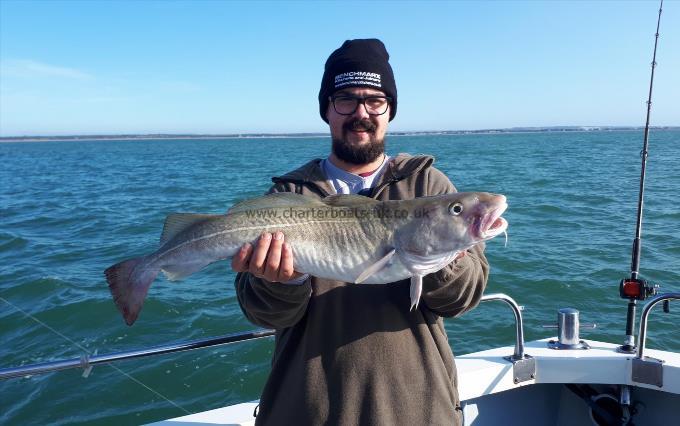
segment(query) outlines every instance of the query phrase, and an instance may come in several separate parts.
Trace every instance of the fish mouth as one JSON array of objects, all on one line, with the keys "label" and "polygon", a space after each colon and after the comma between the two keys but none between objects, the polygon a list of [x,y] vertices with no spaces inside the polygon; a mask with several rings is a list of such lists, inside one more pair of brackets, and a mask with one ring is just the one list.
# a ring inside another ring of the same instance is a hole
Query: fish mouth
[{"label": "fish mouth", "polygon": [[508,221],[501,216],[508,206],[504,199],[503,201],[479,220],[477,229],[476,230],[477,237],[483,240],[488,240],[495,237],[500,234],[506,232],[508,225]]}]

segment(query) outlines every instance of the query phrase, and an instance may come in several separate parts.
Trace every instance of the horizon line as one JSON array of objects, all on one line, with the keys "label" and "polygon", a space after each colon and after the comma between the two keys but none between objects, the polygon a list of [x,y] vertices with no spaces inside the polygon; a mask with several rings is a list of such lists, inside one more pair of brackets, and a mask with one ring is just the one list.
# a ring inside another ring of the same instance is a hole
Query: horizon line
[{"label": "horizon line", "polygon": [[[205,139],[230,138],[263,138],[286,137],[323,137],[328,136],[330,132],[283,132],[279,133],[265,132],[244,132],[240,133],[106,133],[77,134],[63,135],[32,135],[0,136],[0,141],[4,142],[77,140],[92,139],[104,140],[137,139],[178,139],[182,138]],[[386,136],[448,135],[482,134],[495,133],[525,133],[538,132],[603,131],[632,130],[645,129],[642,125],[632,126],[584,126],[571,125],[567,126],[521,126],[505,128],[495,128],[468,130],[433,130],[399,131],[386,132]],[[676,125],[668,126],[650,126],[649,129],[662,130],[680,130],[680,126]]]}]

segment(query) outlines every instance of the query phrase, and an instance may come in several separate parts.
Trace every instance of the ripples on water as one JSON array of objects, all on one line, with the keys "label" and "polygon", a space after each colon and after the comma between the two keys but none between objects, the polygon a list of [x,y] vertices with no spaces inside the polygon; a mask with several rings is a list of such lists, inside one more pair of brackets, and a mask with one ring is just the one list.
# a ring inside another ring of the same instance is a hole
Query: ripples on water
[{"label": "ripples on water", "polygon": [[[238,200],[262,194],[268,187],[270,176],[283,174],[311,158],[326,155],[329,143],[325,138],[283,139],[130,141],[0,144],[0,217],[0,296],[35,317],[33,321],[0,300],[0,368],[81,356],[78,346],[102,354],[253,329],[239,310],[232,283],[234,275],[223,261],[177,284],[160,279],[152,287],[139,321],[131,329],[125,326],[111,300],[102,272],[111,263],[155,250],[165,216],[175,211],[221,213]],[[641,132],[583,133],[393,137],[388,142],[388,151],[435,154],[438,166],[462,190],[481,190],[504,193],[508,198],[509,243],[505,249],[501,238],[488,243],[487,254],[493,267],[487,293],[506,292],[524,306],[526,340],[550,336],[540,325],[555,322],[557,308],[569,306],[581,309],[582,321],[598,323],[597,330],[583,332],[583,337],[620,343],[624,329],[625,301],[618,298],[618,280],[628,274],[637,203]],[[267,375],[273,341],[266,340],[118,363],[117,367],[154,390],[156,394],[109,366],[97,366],[86,380],[75,370],[0,382],[0,423],[140,423],[186,414],[167,400],[193,412],[257,398]],[[676,196],[680,188],[680,132],[654,132],[651,136],[643,235],[642,276],[663,285],[664,291],[680,291],[680,213]],[[446,324],[455,353],[466,353],[494,346],[512,344],[515,330],[507,307],[490,303]],[[675,314],[655,312],[651,317],[648,347],[680,351]],[[49,325],[73,342],[53,333],[35,321]]]}]

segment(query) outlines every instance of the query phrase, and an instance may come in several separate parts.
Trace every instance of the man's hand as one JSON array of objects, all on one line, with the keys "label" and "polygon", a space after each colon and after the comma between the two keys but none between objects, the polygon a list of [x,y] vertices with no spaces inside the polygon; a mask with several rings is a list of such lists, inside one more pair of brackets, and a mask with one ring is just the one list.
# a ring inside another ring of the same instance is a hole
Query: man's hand
[{"label": "man's hand", "polygon": [[237,272],[249,272],[255,276],[271,282],[286,282],[302,276],[302,274],[294,270],[293,255],[292,250],[289,245],[285,243],[283,233],[279,231],[273,234],[267,233],[262,234],[254,247],[249,243],[244,244],[239,251],[232,259],[232,269]]}]

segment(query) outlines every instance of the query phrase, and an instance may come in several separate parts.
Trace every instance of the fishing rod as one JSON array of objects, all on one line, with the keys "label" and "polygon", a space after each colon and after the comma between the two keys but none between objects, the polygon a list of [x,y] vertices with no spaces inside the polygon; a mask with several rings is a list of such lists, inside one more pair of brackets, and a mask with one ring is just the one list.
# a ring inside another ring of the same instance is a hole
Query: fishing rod
[{"label": "fishing rod", "polygon": [[636,231],[632,249],[631,268],[630,278],[622,279],[619,286],[620,297],[629,300],[626,325],[626,334],[623,345],[619,347],[620,352],[632,353],[636,351],[634,331],[635,322],[636,304],[638,300],[643,300],[656,294],[657,287],[650,285],[646,280],[639,278],[639,273],[641,246],[642,214],[643,214],[646,167],[648,155],[648,142],[654,75],[656,64],[656,57],[659,35],[660,22],[664,0],[661,0],[658,15],[653,54],[651,66],[651,72],[647,105],[646,122],[644,131],[643,148],[641,152],[641,171],[637,213]]},{"label": "fishing rod", "polygon": [[252,331],[230,334],[222,336],[163,345],[145,349],[123,352],[90,356],[86,354],[80,358],[76,358],[35,364],[19,367],[0,369],[0,380],[27,376],[74,368],[81,368],[85,370],[84,377],[88,375],[93,366],[99,364],[107,364],[116,361],[140,358],[144,357],[185,351],[228,344],[268,337],[275,334],[274,330],[260,329]]}]

